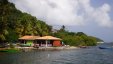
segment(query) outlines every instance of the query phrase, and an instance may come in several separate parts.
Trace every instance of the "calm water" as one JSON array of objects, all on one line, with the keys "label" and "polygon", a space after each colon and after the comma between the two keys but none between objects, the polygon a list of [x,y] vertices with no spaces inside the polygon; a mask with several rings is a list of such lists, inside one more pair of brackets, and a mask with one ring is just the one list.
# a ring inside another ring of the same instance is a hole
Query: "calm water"
[{"label": "calm water", "polygon": [[[97,45],[96,47],[92,47],[84,49],[68,50],[64,50],[48,51],[34,51],[28,52],[12,53],[0,53],[0,64],[113,64],[113,49],[99,49]],[[110,44],[105,44],[102,46],[110,46]]]}]

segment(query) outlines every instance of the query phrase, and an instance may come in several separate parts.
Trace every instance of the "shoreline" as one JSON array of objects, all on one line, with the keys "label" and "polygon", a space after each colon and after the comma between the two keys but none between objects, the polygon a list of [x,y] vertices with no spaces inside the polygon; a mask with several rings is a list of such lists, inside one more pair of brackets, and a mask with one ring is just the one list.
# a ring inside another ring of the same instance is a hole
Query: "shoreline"
[{"label": "shoreline", "polygon": [[64,46],[60,47],[41,47],[37,48],[31,47],[21,47],[9,48],[0,48],[0,51],[5,50],[16,49],[21,51],[24,52],[35,50],[46,50],[44,51],[49,50],[65,50],[78,49],[80,47],[70,46]]},{"label": "shoreline", "polygon": [[70,46],[68,47],[62,46],[64,47],[41,47],[37,48],[31,47],[17,47],[17,49],[24,50],[24,51],[37,50],[69,50],[74,49],[78,49],[79,47]]}]

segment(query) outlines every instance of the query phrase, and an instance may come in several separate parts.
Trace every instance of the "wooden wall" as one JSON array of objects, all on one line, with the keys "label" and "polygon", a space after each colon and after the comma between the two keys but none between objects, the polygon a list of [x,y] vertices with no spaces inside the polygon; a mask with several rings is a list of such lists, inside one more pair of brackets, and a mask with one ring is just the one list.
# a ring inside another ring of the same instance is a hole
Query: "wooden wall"
[{"label": "wooden wall", "polygon": [[61,42],[62,41],[57,40],[53,41],[53,46],[62,46]]}]

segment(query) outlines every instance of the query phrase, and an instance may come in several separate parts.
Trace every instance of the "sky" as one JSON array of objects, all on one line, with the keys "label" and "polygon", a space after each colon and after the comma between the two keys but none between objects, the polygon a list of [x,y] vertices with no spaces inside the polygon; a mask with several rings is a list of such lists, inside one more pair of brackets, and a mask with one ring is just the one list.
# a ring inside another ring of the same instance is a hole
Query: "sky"
[{"label": "sky", "polygon": [[110,42],[113,41],[113,3],[112,5],[113,1],[113,0],[8,0],[13,3],[14,3],[17,9],[23,12],[29,13],[30,14],[34,16],[38,19],[45,21],[47,24],[51,25],[55,28],[59,28],[57,27],[64,25],[66,26],[66,30],[74,32],[83,32],[90,36],[94,36],[102,39],[106,42]]}]

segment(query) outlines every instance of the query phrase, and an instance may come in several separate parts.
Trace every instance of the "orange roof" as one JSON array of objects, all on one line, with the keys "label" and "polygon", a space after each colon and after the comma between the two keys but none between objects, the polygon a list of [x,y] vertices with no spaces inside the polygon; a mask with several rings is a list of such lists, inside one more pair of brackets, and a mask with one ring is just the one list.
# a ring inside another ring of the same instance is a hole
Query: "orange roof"
[{"label": "orange roof", "polygon": [[21,40],[36,40],[34,39],[41,37],[39,36],[25,36],[18,38]]},{"label": "orange roof", "polygon": [[37,38],[35,39],[42,40],[62,40],[62,39],[51,36],[44,36],[42,37]]}]

